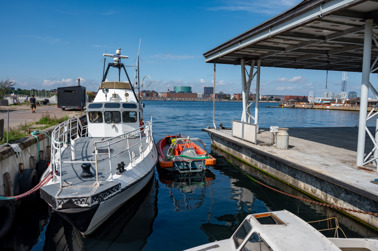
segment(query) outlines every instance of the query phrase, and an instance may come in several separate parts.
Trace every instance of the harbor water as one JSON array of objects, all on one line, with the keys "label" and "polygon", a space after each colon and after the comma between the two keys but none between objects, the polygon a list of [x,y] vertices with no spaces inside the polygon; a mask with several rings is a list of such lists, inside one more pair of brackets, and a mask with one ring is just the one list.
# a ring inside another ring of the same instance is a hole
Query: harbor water
[{"label": "harbor water", "polygon": [[[319,220],[332,216],[336,216],[342,228],[348,237],[377,237],[376,232],[332,210],[279,194],[256,183],[242,171],[245,165],[233,159],[227,161],[221,154],[214,151],[214,155],[217,159],[217,164],[208,171],[202,174],[183,175],[166,173],[156,168],[153,180],[136,196],[123,206],[92,235],[84,238],[80,233],[58,215],[49,211],[43,201],[28,210],[17,212],[13,228],[0,242],[0,249],[16,250],[181,250],[209,242],[230,237],[245,216],[251,213],[286,209],[299,216],[306,221]],[[145,101],[144,120],[152,119],[155,142],[167,135],[177,135],[201,138],[206,143],[208,152],[211,148],[211,139],[201,129],[213,125],[213,102],[159,101]],[[291,128],[296,127],[354,127],[358,125],[359,112],[335,111],[304,109],[266,108],[273,103],[260,103],[259,125],[262,129],[274,126]],[[238,102],[216,102],[215,123],[217,127],[221,122],[224,127],[230,127],[233,119],[240,120],[242,104]],[[295,190],[257,171],[253,178],[261,181],[273,187],[297,196],[307,198]],[[369,122],[368,125],[373,126],[376,122]],[[332,236],[334,232],[325,234]]]}]

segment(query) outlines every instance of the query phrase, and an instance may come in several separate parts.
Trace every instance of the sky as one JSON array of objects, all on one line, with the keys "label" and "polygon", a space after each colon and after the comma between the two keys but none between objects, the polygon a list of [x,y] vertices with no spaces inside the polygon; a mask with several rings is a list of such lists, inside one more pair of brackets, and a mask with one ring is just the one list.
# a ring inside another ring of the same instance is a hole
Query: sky
[{"label": "sky", "polygon": [[[213,64],[205,64],[204,53],[298,4],[301,0],[200,0],[148,1],[144,0],[132,1],[127,0],[119,1],[85,1],[73,0],[55,1],[30,1],[21,0],[17,1],[0,1],[1,14],[0,19],[1,38],[0,43],[0,81],[10,80],[15,83],[14,88],[48,90],[77,84],[77,79],[81,78],[81,84],[91,91],[97,91],[103,74],[103,53],[115,53],[116,49],[122,48],[122,55],[128,55],[129,59],[123,61],[133,82],[135,73],[132,66],[136,64],[139,43],[141,40],[140,55],[140,77],[150,76],[152,80],[149,86],[145,85],[143,89],[161,92],[173,90],[175,86],[192,86],[192,92],[203,92],[203,86],[213,86]],[[328,72],[328,79],[325,71],[285,69],[261,67],[261,86],[260,93],[264,95],[307,95],[311,92],[316,96],[322,96],[327,82],[327,92],[341,93],[342,72]],[[239,66],[217,64],[216,77],[216,92],[232,93],[241,93],[241,70]],[[354,91],[360,94],[361,73],[348,73],[347,92]],[[370,78],[373,84],[378,81],[375,75]],[[255,91],[254,81],[250,91]]]}]

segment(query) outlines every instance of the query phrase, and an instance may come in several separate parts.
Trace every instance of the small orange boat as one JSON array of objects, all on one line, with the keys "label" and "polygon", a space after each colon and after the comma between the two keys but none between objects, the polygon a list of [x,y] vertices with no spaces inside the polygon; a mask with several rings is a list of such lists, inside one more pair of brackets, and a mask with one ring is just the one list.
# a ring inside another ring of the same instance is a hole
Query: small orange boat
[{"label": "small orange boat", "polygon": [[[179,135],[175,136],[168,136],[158,141],[157,146],[158,155],[159,155],[158,161],[161,168],[171,171],[177,171],[181,173],[194,172],[200,172],[208,168],[206,166],[212,166],[216,164],[216,159],[207,153],[204,142],[198,138],[183,138]],[[200,142],[205,148],[202,148],[194,142]]]}]

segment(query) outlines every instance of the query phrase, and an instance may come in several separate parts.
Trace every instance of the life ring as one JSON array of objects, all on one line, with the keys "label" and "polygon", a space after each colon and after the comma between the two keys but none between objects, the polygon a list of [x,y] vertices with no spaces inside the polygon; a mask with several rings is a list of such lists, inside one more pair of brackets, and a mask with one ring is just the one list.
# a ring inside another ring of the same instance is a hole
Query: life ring
[{"label": "life ring", "polygon": [[39,160],[36,166],[36,168],[38,180],[40,179],[47,168],[49,164],[50,163],[46,160]]},{"label": "life ring", "polygon": [[[36,169],[32,168],[28,169],[25,169],[19,176],[19,194],[22,194],[29,191],[30,190],[38,184],[38,177]],[[30,194],[21,200],[23,205],[25,202],[26,204],[33,203],[37,201],[39,197],[39,190],[35,192]]]},{"label": "life ring", "polygon": [[13,201],[7,200],[0,200],[0,216],[1,214],[0,221],[0,239],[9,231],[13,224],[13,222],[15,218],[15,205]]}]

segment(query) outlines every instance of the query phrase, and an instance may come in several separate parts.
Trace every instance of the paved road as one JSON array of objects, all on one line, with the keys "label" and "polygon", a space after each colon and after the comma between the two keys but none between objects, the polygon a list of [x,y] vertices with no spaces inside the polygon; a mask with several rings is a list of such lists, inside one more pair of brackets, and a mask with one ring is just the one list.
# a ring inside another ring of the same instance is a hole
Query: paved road
[{"label": "paved road", "polygon": [[4,130],[6,130],[8,123],[8,108],[9,110],[9,128],[15,128],[25,124],[29,124],[35,122],[39,120],[44,116],[48,115],[53,118],[60,118],[65,116],[72,117],[77,116],[85,112],[70,110],[64,111],[59,108],[55,106],[37,106],[36,113],[32,113],[29,106],[0,106],[0,119],[4,119]]}]

